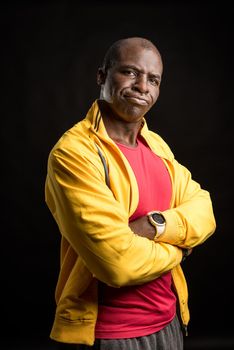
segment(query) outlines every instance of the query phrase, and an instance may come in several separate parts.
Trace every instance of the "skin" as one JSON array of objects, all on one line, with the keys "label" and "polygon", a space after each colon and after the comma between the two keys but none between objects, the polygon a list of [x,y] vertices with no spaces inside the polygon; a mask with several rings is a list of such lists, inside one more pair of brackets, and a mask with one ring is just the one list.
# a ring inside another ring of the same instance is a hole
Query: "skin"
[{"label": "skin", "polygon": [[[118,60],[105,72],[104,68],[99,68],[97,75],[97,82],[101,87],[99,105],[102,112],[103,119],[108,135],[115,141],[131,147],[136,147],[137,143],[137,137],[141,128],[143,118],[156,102],[159,96],[163,67],[161,57],[157,49],[150,41],[147,46],[142,45],[142,39],[138,38],[131,38],[124,40],[119,50]],[[142,217],[128,224],[134,233],[147,238],[153,240],[155,235],[155,228],[150,224],[147,215]]]},{"label": "skin", "polygon": [[[136,147],[137,141],[137,136],[141,127],[143,118],[156,102],[158,98],[163,68],[162,60],[158,51],[153,45],[148,48],[142,47],[140,39],[134,38],[125,40],[119,51],[119,59],[106,73],[103,68],[99,68],[97,76],[97,82],[101,87],[100,99],[99,103],[107,133],[113,140],[132,147]],[[150,239],[154,239],[155,233],[155,229],[149,222],[146,215],[128,224],[134,233],[146,237]]]},{"label": "skin", "polygon": [[106,129],[110,137],[115,141],[134,147],[136,143],[137,136],[141,127],[143,117],[150,110],[157,100],[159,94],[159,90],[163,67],[161,58],[156,48],[152,45],[152,49],[146,49],[140,45],[140,39],[136,38],[132,38],[125,41],[121,47],[119,53],[119,59],[106,73],[101,67],[98,71],[97,81],[100,86],[101,84],[100,102],[99,102]]}]

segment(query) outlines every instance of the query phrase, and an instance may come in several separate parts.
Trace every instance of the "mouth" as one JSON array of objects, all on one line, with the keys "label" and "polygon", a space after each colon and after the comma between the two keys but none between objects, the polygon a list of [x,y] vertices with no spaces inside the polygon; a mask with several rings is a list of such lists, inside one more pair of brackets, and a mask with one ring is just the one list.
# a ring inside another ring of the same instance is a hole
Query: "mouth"
[{"label": "mouth", "polygon": [[141,97],[134,95],[127,95],[123,96],[126,97],[124,98],[134,104],[144,106],[148,105],[148,101],[145,99]]}]

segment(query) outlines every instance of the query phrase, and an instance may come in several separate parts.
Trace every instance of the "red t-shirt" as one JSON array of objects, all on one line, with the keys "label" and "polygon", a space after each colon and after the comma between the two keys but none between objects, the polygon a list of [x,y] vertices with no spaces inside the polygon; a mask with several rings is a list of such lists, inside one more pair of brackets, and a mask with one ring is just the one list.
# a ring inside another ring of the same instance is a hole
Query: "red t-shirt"
[{"label": "red t-shirt", "polygon": [[[176,298],[171,288],[171,273],[169,272],[156,279],[143,285],[114,288],[99,282],[99,303],[98,316],[95,333],[95,338],[102,338],[111,339],[136,337],[148,335],[158,331],[164,327],[172,320],[175,315],[176,309]],[[156,210],[162,211],[169,208],[171,197],[171,180],[163,160],[153,153],[143,140],[138,139],[138,144],[136,148],[132,148],[121,144],[116,143],[120,149],[128,160],[133,170],[137,180],[139,192],[139,203],[137,209],[130,219],[130,221],[147,214],[149,211]]]}]

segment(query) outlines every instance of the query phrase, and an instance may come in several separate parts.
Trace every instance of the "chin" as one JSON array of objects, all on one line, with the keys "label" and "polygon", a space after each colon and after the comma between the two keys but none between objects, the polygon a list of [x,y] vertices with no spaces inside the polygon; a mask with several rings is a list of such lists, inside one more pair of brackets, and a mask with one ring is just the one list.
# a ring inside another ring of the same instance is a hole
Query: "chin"
[{"label": "chin", "polygon": [[145,106],[134,104],[126,103],[124,100],[124,104],[122,101],[114,104],[109,104],[109,107],[117,118],[118,119],[123,120],[127,122],[137,122],[142,120],[142,119],[149,110],[150,108],[149,106]]},{"label": "chin", "polygon": [[141,120],[145,115],[148,111],[148,107],[146,110],[146,108],[142,108],[142,106],[134,105],[132,105],[126,109],[126,115],[128,115],[130,119],[134,119]]}]

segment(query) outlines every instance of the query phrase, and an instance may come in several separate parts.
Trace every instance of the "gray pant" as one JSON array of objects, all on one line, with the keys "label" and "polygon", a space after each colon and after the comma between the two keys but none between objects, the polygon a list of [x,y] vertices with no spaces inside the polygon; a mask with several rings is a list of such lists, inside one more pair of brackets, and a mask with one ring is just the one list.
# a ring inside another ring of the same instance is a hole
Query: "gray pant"
[{"label": "gray pant", "polygon": [[183,336],[180,324],[177,316],[172,320],[173,321],[160,331],[150,335],[146,336],[133,338],[115,339],[96,339],[96,340],[93,346],[81,345],[65,345],[61,346],[61,350],[125,350],[183,350]]}]

